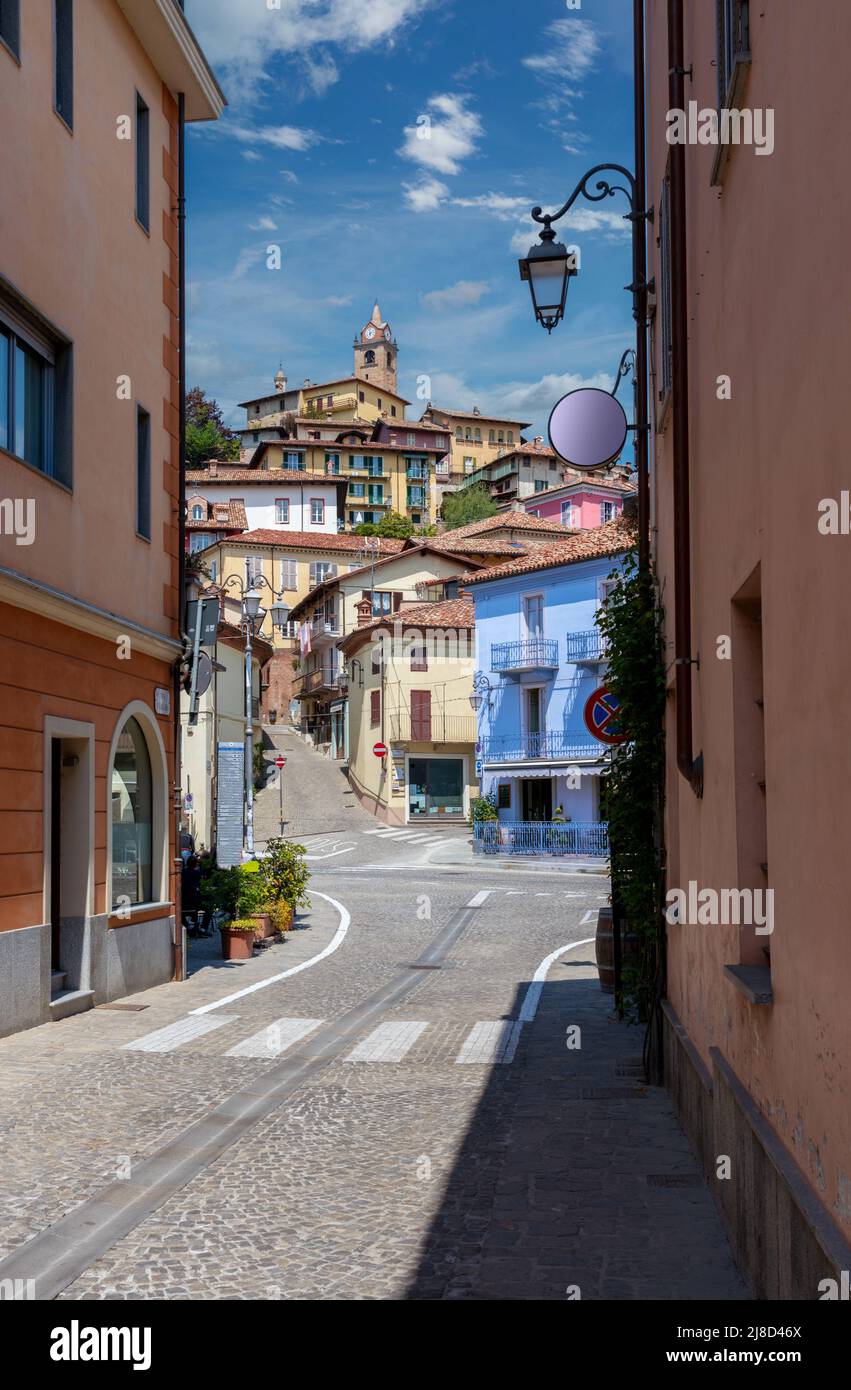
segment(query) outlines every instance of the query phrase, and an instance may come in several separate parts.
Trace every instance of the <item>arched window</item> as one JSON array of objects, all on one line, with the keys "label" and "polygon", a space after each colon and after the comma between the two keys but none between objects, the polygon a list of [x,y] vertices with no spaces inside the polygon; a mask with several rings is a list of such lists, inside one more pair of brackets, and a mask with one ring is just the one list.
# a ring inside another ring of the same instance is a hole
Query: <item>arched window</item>
[{"label": "arched window", "polygon": [[489,442],[491,445],[495,444],[496,440],[495,430],[490,428],[489,433]]},{"label": "arched window", "polygon": [[466,428],[465,435],[466,440],[472,440],[472,431],[471,427],[467,426]]},{"label": "arched window", "polygon": [[463,440],[463,431],[461,426],[456,427],[456,440]]},{"label": "arched window", "polygon": [[507,431],[507,442],[513,445],[514,439],[513,431]]},{"label": "arched window", "polygon": [[504,431],[500,430],[498,433],[498,442],[503,444],[504,440]]},{"label": "arched window", "polygon": [[204,520],[204,508],[200,505],[194,505],[192,509],[192,519],[197,521]]},{"label": "arched window", "polygon": [[481,441],[481,431],[480,427],[476,427],[474,431],[474,436],[476,441]]},{"label": "arched window", "polygon": [[366,365],[375,365],[376,358],[374,350],[370,349],[365,352],[364,360]]},{"label": "arched window", "polygon": [[130,717],[123,726],[115,746],[111,778],[112,857],[111,907],[153,901],[153,783],[150,757],[146,739],[140,724],[136,718]]}]

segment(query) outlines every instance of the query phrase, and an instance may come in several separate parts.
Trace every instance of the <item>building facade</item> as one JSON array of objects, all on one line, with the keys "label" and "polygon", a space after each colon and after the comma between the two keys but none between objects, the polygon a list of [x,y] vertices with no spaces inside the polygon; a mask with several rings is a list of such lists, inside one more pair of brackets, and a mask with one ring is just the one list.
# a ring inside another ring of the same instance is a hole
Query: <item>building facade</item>
[{"label": "building facade", "polygon": [[578,477],[550,489],[539,489],[523,501],[523,508],[528,514],[544,520],[549,519],[568,527],[579,529],[591,529],[615,519],[622,513],[626,499],[634,495],[635,487],[630,478],[610,473],[608,477]]},{"label": "building facade", "polygon": [[0,469],[3,527],[0,546],[0,1032],[29,1027],[172,978],[181,956],[174,909],[177,892],[171,787],[174,781],[174,663],[179,654],[179,541],[180,257],[176,209],[182,144],[181,101],[186,121],[215,120],[224,105],[220,90],[176,2],[161,0],[156,16],[139,0],[94,0],[66,7],[57,26],[53,6],[11,3],[0,6],[0,184],[16,196],[5,200],[0,255],[0,382]]},{"label": "building facade", "polygon": [[567,848],[577,853],[604,854],[607,848],[600,798],[607,742],[589,728],[595,696],[605,698],[606,653],[594,619],[612,574],[636,537],[631,520],[622,520],[478,573],[466,582],[475,604],[477,670],[480,674],[479,739],[483,794],[494,794],[501,833],[498,843],[510,853],[539,848],[535,827],[570,827],[561,833]]},{"label": "building facade", "polygon": [[[652,337],[655,558],[666,615],[667,665],[665,830],[668,892],[701,893],[732,896],[736,905],[706,926],[689,909],[667,928],[666,1069],[675,1102],[727,1220],[737,1258],[760,1299],[818,1299],[820,1281],[851,1269],[851,1049],[848,835],[851,751],[842,720],[851,673],[843,610],[849,582],[845,401],[851,346],[847,228],[851,223],[851,188],[828,173],[848,162],[850,129],[841,114],[845,55],[851,42],[851,10],[846,6],[687,5],[647,0],[648,202],[656,208],[650,272],[660,290]],[[668,112],[693,102],[698,109],[777,121],[773,150],[749,142],[670,144]],[[789,191],[819,187],[828,175],[830,207],[814,218],[810,201]],[[790,277],[788,248],[807,246]],[[727,1181],[716,1177],[719,1154],[730,1157]]]},{"label": "building facade", "polygon": [[475,789],[476,720],[469,704],[473,669],[473,605],[467,598],[412,606],[394,616],[371,622],[369,605],[363,604],[362,624],[339,643],[347,674],[350,733],[349,781],[360,801],[386,824],[429,826],[465,821]]},{"label": "building facade", "polygon": [[187,536],[190,550],[202,549],[215,535],[219,518],[216,508],[227,507],[228,530],[232,522],[244,519],[243,530],[278,529],[303,534],[334,535],[342,526],[345,485],[333,475],[301,468],[293,470],[282,467],[230,468],[211,462],[206,468],[188,470],[186,481]]}]

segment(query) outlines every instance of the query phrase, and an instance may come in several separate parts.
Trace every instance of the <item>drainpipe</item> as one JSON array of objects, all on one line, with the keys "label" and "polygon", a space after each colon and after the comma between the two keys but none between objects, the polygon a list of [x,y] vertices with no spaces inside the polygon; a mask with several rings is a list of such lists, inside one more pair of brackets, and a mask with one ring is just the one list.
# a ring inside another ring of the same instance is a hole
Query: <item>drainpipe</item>
[{"label": "drainpipe", "polygon": [[[686,225],[685,145],[678,143],[670,146],[670,196],[672,343],[675,630],[676,727],[678,768],[698,798],[703,794],[703,754],[693,757],[693,714],[691,666],[698,663],[692,655],[689,467],[688,331]],[[683,0],[668,0],[669,109],[684,110]]]},{"label": "drainpipe", "polygon": [[638,554],[640,571],[645,575],[649,570],[649,530],[650,526],[648,448],[649,425],[648,414],[647,290],[645,132],[645,97],[644,0],[634,0],[633,9],[634,31],[634,139],[635,205],[633,212],[633,238],[636,336],[635,377],[636,381],[635,452],[638,481]]},{"label": "drainpipe", "polygon": [[[184,635],[186,596],[185,453],[186,411],[185,407],[186,385],[186,370],[185,217],[185,98],[183,93],[178,93],[178,189],[177,220],[178,226],[179,408],[178,571],[178,627],[180,635]],[[176,981],[185,979],[181,899],[181,872],[180,837],[182,796],[179,662],[175,664],[173,687],[174,796],[175,833],[174,940],[174,972]]]}]

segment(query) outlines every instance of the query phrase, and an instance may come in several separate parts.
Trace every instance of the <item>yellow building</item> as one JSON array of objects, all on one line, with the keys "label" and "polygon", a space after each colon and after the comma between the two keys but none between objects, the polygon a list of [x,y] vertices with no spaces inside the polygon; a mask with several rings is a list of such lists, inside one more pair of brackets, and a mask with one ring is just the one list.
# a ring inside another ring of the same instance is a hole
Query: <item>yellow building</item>
[{"label": "yellow building", "polygon": [[439,506],[445,493],[458,487],[471,474],[484,465],[513,452],[522,442],[522,431],[529,427],[529,422],[486,415],[476,405],[467,410],[443,409],[429,402],[422,416],[422,423],[446,429],[450,442],[449,465],[448,472],[444,469],[439,481],[437,502]]},{"label": "yellow building", "polygon": [[335,759],[349,756],[348,713],[342,658],[336,644],[366,622],[400,614],[429,595],[425,590],[439,586],[442,595],[455,597],[463,575],[477,572],[482,567],[478,561],[449,552],[426,541],[383,558],[378,552],[366,565],[328,578],[311,591],[291,612],[291,620],[305,635],[304,650],[300,651],[292,695],[301,703],[300,720],[301,728],[319,748]]},{"label": "yellow building", "polygon": [[[298,470],[347,479],[348,486],[340,514],[349,528],[365,522],[377,522],[391,510],[409,518],[414,526],[423,527],[432,524],[436,518],[435,464],[446,452],[446,447],[437,445],[424,435],[417,436],[415,423],[409,431],[400,428],[400,443],[374,439],[371,431],[353,426],[349,430],[338,423],[336,439],[293,438],[262,443],[252,457],[252,467],[267,468],[271,476],[277,470]],[[415,442],[407,444],[408,432]]]},{"label": "yellow building", "polygon": [[[476,717],[470,705],[474,664],[473,603],[465,597],[403,608],[397,614],[366,622],[337,644],[345,660],[348,683],[350,737],[349,780],[358,797],[370,811],[389,824],[429,825],[464,821],[477,790],[475,768]],[[377,757],[373,749],[384,744],[388,754]]]},{"label": "yellow building", "polygon": [[[379,557],[395,554],[403,549],[405,541],[345,534],[304,533],[282,530],[256,530],[224,539],[192,555],[192,563],[199,567],[204,578],[220,587],[224,596],[223,617],[238,626],[242,586],[258,585],[263,609],[270,608],[272,591],[291,609],[323,580],[362,566],[376,547]],[[288,718],[293,676],[292,660],[296,647],[296,624],[291,622],[285,634],[273,630],[268,611],[258,632],[272,646],[272,655],[263,672],[263,717],[279,719]]]}]

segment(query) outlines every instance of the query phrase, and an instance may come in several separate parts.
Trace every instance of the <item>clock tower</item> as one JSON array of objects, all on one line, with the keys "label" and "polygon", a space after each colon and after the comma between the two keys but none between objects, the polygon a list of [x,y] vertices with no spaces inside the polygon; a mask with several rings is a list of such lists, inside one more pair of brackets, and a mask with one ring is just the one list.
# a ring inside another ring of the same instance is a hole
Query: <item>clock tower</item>
[{"label": "clock tower", "polygon": [[397,392],[397,345],[389,325],[383,320],[379,306],[376,301],[371,317],[354,341],[354,375],[374,385],[395,393]]}]

